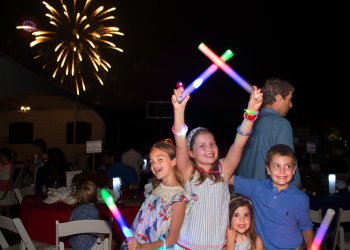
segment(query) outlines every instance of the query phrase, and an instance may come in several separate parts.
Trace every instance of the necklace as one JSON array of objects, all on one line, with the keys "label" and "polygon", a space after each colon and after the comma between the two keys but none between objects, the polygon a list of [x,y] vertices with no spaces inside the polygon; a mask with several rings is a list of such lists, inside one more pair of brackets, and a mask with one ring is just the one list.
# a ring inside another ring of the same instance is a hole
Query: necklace
[{"label": "necklace", "polygon": [[221,175],[222,171],[220,170],[208,170],[208,171],[198,167],[195,167],[196,170],[203,173],[211,174],[216,173],[220,173]]},{"label": "necklace", "polygon": [[197,166],[195,166],[195,169],[200,172],[209,174],[213,174],[217,173],[221,174],[222,173],[222,169],[221,162],[219,162],[219,170],[204,170],[204,169]]}]

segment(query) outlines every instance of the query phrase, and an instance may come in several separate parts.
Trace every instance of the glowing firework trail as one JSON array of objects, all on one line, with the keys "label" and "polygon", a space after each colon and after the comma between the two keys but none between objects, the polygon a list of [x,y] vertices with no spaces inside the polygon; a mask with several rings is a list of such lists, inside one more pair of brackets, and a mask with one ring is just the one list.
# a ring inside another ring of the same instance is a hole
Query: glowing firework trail
[{"label": "glowing firework trail", "polygon": [[[210,66],[198,77],[187,87],[184,90],[181,97],[177,100],[180,102],[182,102],[185,97],[189,94],[193,92],[199,88],[212,74],[218,70],[218,66],[214,63]],[[227,50],[220,58],[224,61],[226,61],[233,57],[233,53],[231,50]]]},{"label": "glowing firework trail", "polygon": [[105,188],[101,189],[100,193],[104,201],[110,210],[112,214],[116,220],[125,237],[131,237],[133,236],[132,233],[129,228],[128,228],[126,223],[120,212],[115,203],[112,196],[111,195]]},{"label": "glowing firework trail", "polygon": [[[35,59],[43,58],[45,61],[44,69],[53,63],[52,75],[55,79],[59,73],[61,76],[61,84],[67,79],[75,84],[77,94],[79,95],[80,88],[86,91],[84,76],[91,72],[102,86],[103,85],[101,69],[107,72],[111,66],[109,62],[103,58],[101,53],[103,49],[110,49],[124,52],[111,40],[116,36],[123,36],[124,34],[120,32],[118,27],[113,26],[111,22],[116,18],[109,14],[117,9],[115,7],[105,10],[103,5],[94,10],[90,10],[90,6],[91,0],[86,0],[82,7],[77,7],[77,0],[73,0],[73,6],[67,6],[63,0],[59,0],[60,5],[57,8],[44,1],[43,3],[48,11],[45,15],[49,18],[50,30],[41,30],[29,25],[21,26],[17,26],[17,29],[31,30],[35,40],[30,43],[31,48],[38,45],[46,46],[47,51],[41,50]],[[88,66],[82,64],[85,62],[89,64]],[[52,60],[52,54],[56,60]]]},{"label": "glowing firework trail", "polygon": [[251,93],[253,89],[251,85],[238,74],[228,65],[222,60],[212,51],[203,43],[201,43],[198,48],[204,54],[211,60],[222,70],[227,74],[243,88],[250,94]]}]

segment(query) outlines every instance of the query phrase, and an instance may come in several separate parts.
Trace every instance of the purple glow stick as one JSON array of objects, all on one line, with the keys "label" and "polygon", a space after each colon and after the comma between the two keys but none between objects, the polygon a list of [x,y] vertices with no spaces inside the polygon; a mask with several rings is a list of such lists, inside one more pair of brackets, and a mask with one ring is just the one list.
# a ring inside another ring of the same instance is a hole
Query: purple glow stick
[{"label": "purple glow stick", "polygon": [[235,81],[244,89],[250,94],[253,90],[252,86],[238,74],[228,65],[222,60],[212,51],[203,43],[201,43],[198,48],[204,54],[211,60],[221,69],[227,74]]},{"label": "purple glow stick", "polygon": [[[199,88],[217,69],[218,71],[218,66],[214,63],[211,65],[198,77],[189,85],[187,86],[183,92],[181,97],[177,99],[179,103],[181,103],[187,95],[193,92]],[[233,57],[233,53],[231,50],[227,50],[220,58],[222,59],[220,60],[226,61]]]},{"label": "purple glow stick", "polygon": [[332,209],[327,209],[326,215],[324,217],[321,224],[317,231],[316,235],[310,247],[309,246],[309,250],[319,250],[323,239],[332,220],[335,214],[335,211]]}]

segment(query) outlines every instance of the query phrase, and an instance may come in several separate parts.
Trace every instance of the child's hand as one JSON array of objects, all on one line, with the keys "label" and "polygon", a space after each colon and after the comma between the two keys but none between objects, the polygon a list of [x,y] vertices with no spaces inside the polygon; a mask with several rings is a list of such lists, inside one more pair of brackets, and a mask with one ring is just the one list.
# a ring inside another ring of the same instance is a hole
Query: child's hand
[{"label": "child's hand", "polygon": [[254,111],[258,111],[260,108],[262,103],[263,97],[263,92],[262,94],[261,89],[259,89],[255,86],[253,86],[253,90],[251,94],[250,93],[250,98],[248,104],[248,110]]},{"label": "child's hand", "polygon": [[172,103],[174,108],[174,110],[183,109],[184,109],[190,97],[189,93],[186,97],[185,97],[181,103],[177,100],[180,99],[184,90],[184,88],[182,87],[178,87],[180,88],[174,89],[174,93],[171,98]]},{"label": "child's hand", "polygon": [[128,248],[128,250],[140,250],[141,248],[141,247],[137,240],[135,239],[137,238],[130,237],[126,239]]}]

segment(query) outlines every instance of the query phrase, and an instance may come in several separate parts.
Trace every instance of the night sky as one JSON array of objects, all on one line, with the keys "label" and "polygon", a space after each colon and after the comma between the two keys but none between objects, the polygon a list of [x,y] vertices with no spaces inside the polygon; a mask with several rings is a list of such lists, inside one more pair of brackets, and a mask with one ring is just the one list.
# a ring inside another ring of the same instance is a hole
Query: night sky
[{"label": "night sky", "polygon": [[[197,48],[202,41],[215,52],[221,54],[230,48],[236,56],[227,63],[252,85],[261,86],[265,79],[271,77],[279,77],[289,80],[296,88],[293,108],[287,116],[293,124],[303,126],[316,121],[322,122],[332,120],[339,122],[349,121],[350,110],[348,104],[349,96],[344,89],[348,87],[348,58],[349,52],[348,45],[349,19],[345,12],[346,8],[339,3],[322,3],[314,1],[266,1],[213,1],[209,2],[185,0],[168,1],[160,0],[119,0],[94,0],[95,4],[118,8],[116,24],[126,35],[118,40],[118,45],[125,50],[122,54],[113,52],[108,58],[112,63],[112,69],[106,77],[104,87],[94,84],[79,98],[90,102],[99,108],[112,124],[119,120],[137,115],[140,120],[145,120],[146,101],[169,101],[176,82],[181,81],[186,85],[192,81],[212,63]],[[248,100],[248,94],[223,72],[218,71],[196,92],[192,94],[186,115],[192,126],[204,125],[213,126],[219,131],[218,123],[234,132],[235,124],[239,121]],[[44,5],[40,1],[4,0],[1,4],[0,16],[2,24],[2,32],[0,40],[0,49],[15,60],[47,78],[48,76],[33,59],[33,54],[28,44],[31,38],[16,30],[16,26],[26,19],[34,19],[39,27],[46,22]],[[168,127],[172,120],[163,120],[158,122]],[[57,0],[48,0],[50,4]]]}]

